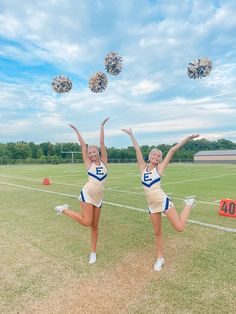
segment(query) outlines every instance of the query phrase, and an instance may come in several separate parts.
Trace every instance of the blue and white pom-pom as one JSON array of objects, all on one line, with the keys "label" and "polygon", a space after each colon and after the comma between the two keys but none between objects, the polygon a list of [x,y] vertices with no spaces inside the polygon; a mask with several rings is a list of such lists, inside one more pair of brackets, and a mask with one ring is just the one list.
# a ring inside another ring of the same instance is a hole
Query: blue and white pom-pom
[{"label": "blue and white pom-pom", "polygon": [[189,64],[187,68],[187,71],[189,78],[194,79],[205,77],[209,75],[212,68],[212,62],[209,58],[205,57],[201,57],[203,58],[195,59],[190,63]]},{"label": "blue and white pom-pom", "polygon": [[106,71],[110,74],[114,75],[118,75],[122,70],[122,64],[123,60],[122,59],[119,55],[119,54],[115,52],[112,52],[108,53],[104,60]]},{"label": "blue and white pom-pom", "polygon": [[61,75],[57,75],[59,76],[54,77],[51,84],[54,91],[58,93],[65,93],[69,92],[72,88],[72,82],[68,77]]},{"label": "blue and white pom-pom", "polygon": [[106,88],[108,84],[108,80],[105,73],[100,72],[96,72],[89,80],[89,86],[92,92],[96,93],[101,92],[103,92]]}]

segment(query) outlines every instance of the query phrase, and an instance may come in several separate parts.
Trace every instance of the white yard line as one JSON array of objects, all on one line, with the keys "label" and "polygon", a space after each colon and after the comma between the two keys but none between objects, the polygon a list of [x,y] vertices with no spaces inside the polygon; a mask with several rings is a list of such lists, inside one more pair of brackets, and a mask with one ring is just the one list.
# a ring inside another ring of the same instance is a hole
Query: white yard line
[{"label": "white yard line", "polygon": [[[144,193],[143,191],[137,192],[133,191],[129,191],[120,189],[117,189],[117,187],[109,187],[104,189],[120,193],[130,194],[137,195],[144,195]],[[28,181],[39,182],[41,181],[38,179],[32,179],[24,177],[9,176],[5,175],[0,175],[0,177],[10,178],[17,179],[23,179]],[[79,181],[77,184],[64,183],[60,182],[56,182],[52,180],[52,184],[63,185],[68,186],[81,187],[82,185],[83,184],[79,185]],[[210,202],[198,200],[196,200],[196,203],[203,204],[214,205],[214,206],[218,205],[216,201]],[[174,200],[182,200],[182,201],[186,198],[184,197],[170,197]],[[223,176],[227,176],[225,175],[220,175]],[[214,178],[212,177],[207,177],[210,178]],[[166,193],[167,195],[170,193]],[[232,174],[227,174],[230,175]],[[198,180],[200,180],[199,178]]]},{"label": "white yard line", "polygon": [[213,228],[220,230],[222,230],[228,232],[234,232],[235,234],[236,230],[235,228],[228,228],[217,225],[211,224],[206,223],[202,222],[189,219],[188,218],[188,222],[206,227]]},{"label": "white yard line", "polygon": [[58,175],[53,175],[49,176],[49,178],[52,177],[53,178],[57,178],[70,177],[79,175],[79,173],[74,173],[72,174]]},{"label": "white yard line", "polygon": [[236,176],[236,173],[229,173],[231,174],[226,174],[215,176],[208,177],[202,178],[198,178],[185,180],[172,182],[166,183],[161,184],[163,185],[167,185],[176,184],[190,182],[199,181],[211,179],[223,177],[228,176],[232,176],[232,175]]},{"label": "white yard line", "polygon": [[[29,181],[41,183],[43,182],[43,178],[35,179],[30,178],[26,177],[12,176],[0,175],[0,177],[12,179],[17,179]],[[67,183],[59,182],[55,182],[53,179],[53,177],[47,177],[51,180],[52,184],[55,184],[69,186],[79,187],[83,184],[79,185],[79,181],[78,184]]]},{"label": "white yard line", "polygon": [[[46,193],[53,194],[70,197],[74,198],[78,198],[78,196],[76,195],[58,192],[41,189],[31,187],[20,185],[3,182],[0,181],[0,184],[10,186],[17,187],[25,189],[37,191]],[[190,220],[188,220],[188,222],[194,224],[206,227],[207,228],[212,228],[220,230],[227,232],[236,232],[236,229],[232,228],[228,228],[217,225],[205,223],[200,221]],[[140,208],[135,207],[121,204],[110,202],[105,201],[102,203],[109,205],[122,208],[125,208],[133,210],[147,213],[147,210]]]},{"label": "white yard line", "polygon": [[[111,190],[115,192],[118,192],[127,194],[144,195],[144,192],[139,192],[129,191],[117,189],[113,189],[115,190],[108,188],[104,189],[107,190]],[[210,202],[198,200],[196,200],[196,203],[203,204],[214,205],[214,206],[218,205],[218,204],[214,202]],[[181,198],[177,197],[170,197],[174,200],[182,200],[182,202],[185,198],[186,197]],[[166,193],[167,195],[172,193]]]},{"label": "white yard line", "polygon": [[[114,189],[115,192],[119,192],[129,194],[133,194],[137,195],[144,194],[144,192],[140,192],[130,191],[122,190],[115,188],[117,189]],[[105,190],[112,190],[113,192],[113,189],[109,187],[110,188],[105,188]]]},{"label": "white yard line", "polygon": [[[217,203],[204,201],[196,200],[196,203],[203,204],[205,204],[217,206],[218,204]],[[185,198],[171,197],[172,199],[177,200],[182,200],[182,202]]]},{"label": "white yard line", "polygon": [[79,172],[81,171],[77,169],[75,170],[65,170],[62,172],[67,172],[65,173],[70,172],[76,173],[74,172]]}]

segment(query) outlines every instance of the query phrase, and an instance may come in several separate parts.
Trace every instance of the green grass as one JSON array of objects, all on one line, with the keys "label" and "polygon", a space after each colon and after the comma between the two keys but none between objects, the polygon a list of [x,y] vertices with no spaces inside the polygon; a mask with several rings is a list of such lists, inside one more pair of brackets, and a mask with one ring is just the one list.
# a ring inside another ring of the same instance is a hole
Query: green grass
[{"label": "green grass", "polygon": [[[97,265],[90,267],[87,262],[90,245],[90,230],[82,227],[67,217],[56,216],[53,209],[57,204],[68,203],[74,210],[79,210],[79,203],[76,198],[34,190],[29,190],[15,185],[30,187],[41,190],[68,194],[76,196],[87,179],[86,171],[82,165],[34,166],[0,166],[1,207],[0,214],[1,227],[0,232],[1,298],[0,313],[29,313],[38,304],[43,307],[48,302],[56,302],[59,298],[58,290],[65,296],[67,286],[73,282],[81,286],[84,281],[89,282],[111,276],[117,276],[112,285],[111,304],[116,296],[116,290],[122,293],[116,285],[120,279],[115,270],[122,266],[127,258],[136,261],[138,252],[140,260],[137,264],[137,275],[132,279],[137,283],[129,289],[136,291],[129,299],[129,294],[124,291],[124,297],[119,301],[125,313],[235,313],[236,234],[196,225],[188,224],[185,233],[176,233],[164,217],[163,224],[166,267],[159,273],[154,273],[152,269],[155,253],[153,231],[147,214],[126,208],[104,204],[101,215]],[[182,197],[195,195],[198,202],[189,217],[193,220],[230,228],[236,228],[236,219],[218,215],[218,205],[212,202],[227,197],[236,199],[236,165],[211,165],[171,164],[166,171],[162,183],[164,191],[171,194],[178,212],[183,208]],[[146,209],[146,202],[140,182],[139,173],[136,164],[127,165],[110,165],[104,201]],[[150,273],[142,282],[142,259]],[[52,185],[42,186],[43,177],[52,178]],[[132,277],[134,275],[127,270],[123,275]],[[114,308],[112,313],[120,312]],[[142,283],[137,291],[138,282]]]}]

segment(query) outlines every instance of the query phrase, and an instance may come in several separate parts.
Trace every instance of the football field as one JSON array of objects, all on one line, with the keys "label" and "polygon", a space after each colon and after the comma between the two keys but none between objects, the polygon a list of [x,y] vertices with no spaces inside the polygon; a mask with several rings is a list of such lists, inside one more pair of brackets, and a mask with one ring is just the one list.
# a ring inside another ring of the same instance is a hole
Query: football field
[{"label": "football field", "polygon": [[[197,204],[192,210],[185,231],[179,234],[173,229],[167,219],[163,216],[164,247],[166,264],[161,272],[154,272],[155,248],[153,231],[146,208],[146,201],[140,181],[140,175],[136,164],[110,164],[100,222],[99,239],[96,264],[88,265],[88,255],[90,251],[90,229],[81,226],[66,216],[57,216],[53,210],[56,205],[68,203],[73,210],[80,211],[78,197],[81,188],[87,180],[86,169],[80,164],[68,165],[40,165],[0,166],[0,189],[1,193],[0,218],[0,260],[1,270],[0,274],[1,290],[0,313],[166,313],[235,313],[236,303],[235,299],[236,291],[235,281],[236,267],[236,219],[218,215],[219,200],[223,198],[236,199],[236,165],[198,164],[170,164],[162,180],[162,188],[169,195],[176,207],[178,212],[182,210],[184,197],[195,195]],[[41,183],[46,176],[53,182],[47,186]]]}]

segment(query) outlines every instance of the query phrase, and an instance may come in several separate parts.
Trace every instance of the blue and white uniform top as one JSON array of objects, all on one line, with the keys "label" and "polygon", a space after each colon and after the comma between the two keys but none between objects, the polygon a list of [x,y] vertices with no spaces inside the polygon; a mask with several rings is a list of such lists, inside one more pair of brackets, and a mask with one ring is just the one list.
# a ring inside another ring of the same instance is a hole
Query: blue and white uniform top
[{"label": "blue and white uniform top", "polygon": [[100,160],[100,165],[96,165],[93,161],[91,164],[89,169],[88,170],[88,181],[82,189],[80,195],[80,201],[92,204],[97,207],[101,207],[102,203],[104,189],[105,187],[105,183],[107,176],[107,169],[104,163]]},{"label": "blue and white uniform top", "polygon": [[151,170],[149,172],[147,165],[141,175],[141,177],[142,183],[144,187],[145,192],[149,193],[160,189],[160,182],[162,177],[159,173],[157,167],[155,167]]},{"label": "blue and white uniform top", "polygon": [[92,162],[90,167],[88,170],[89,181],[87,181],[97,185],[99,187],[104,189],[105,182],[107,177],[107,169],[104,163],[100,160],[100,164],[99,166]]},{"label": "blue and white uniform top", "polygon": [[157,166],[150,170],[149,171],[147,165],[141,174],[142,185],[143,185],[147,200],[148,205],[148,209],[150,213],[154,213],[163,212],[173,206],[172,202],[170,200],[161,188],[160,184],[162,176],[159,174]]}]

